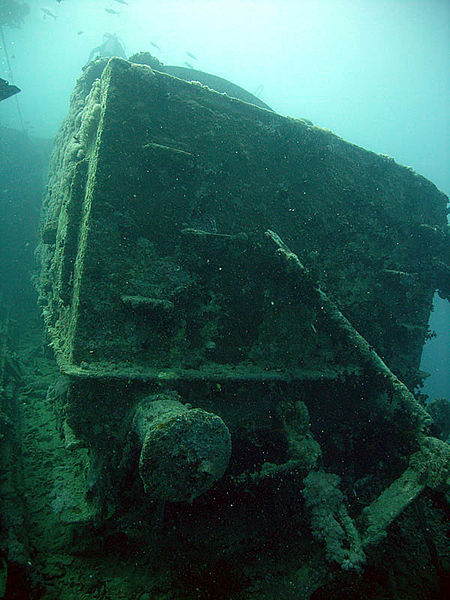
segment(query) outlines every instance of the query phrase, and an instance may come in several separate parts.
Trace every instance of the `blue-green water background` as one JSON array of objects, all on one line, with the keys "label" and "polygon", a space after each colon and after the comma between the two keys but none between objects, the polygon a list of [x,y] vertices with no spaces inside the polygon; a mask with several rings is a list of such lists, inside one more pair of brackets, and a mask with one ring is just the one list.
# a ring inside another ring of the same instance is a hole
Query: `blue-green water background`
[{"label": "blue-green water background", "polygon": [[[222,76],[257,94],[277,112],[294,117],[305,117],[350,141],[373,151],[389,155],[433,181],[445,193],[450,194],[450,0],[128,0],[128,4],[112,0],[29,0],[30,11],[21,29],[3,27],[14,81],[23,90],[18,99],[25,129],[33,136],[48,138],[54,135],[66,113],[73,86],[92,49],[101,43],[105,32],[117,34],[124,43],[127,55],[148,49],[165,64],[183,65],[186,61],[196,68]],[[439,334],[425,347],[422,368],[431,373],[424,390],[432,396],[450,396],[450,305],[437,299],[430,326]],[[21,129],[21,125],[15,100],[10,99],[0,104],[0,125]],[[3,48],[0,52],[0,77],[11,79]]]}]

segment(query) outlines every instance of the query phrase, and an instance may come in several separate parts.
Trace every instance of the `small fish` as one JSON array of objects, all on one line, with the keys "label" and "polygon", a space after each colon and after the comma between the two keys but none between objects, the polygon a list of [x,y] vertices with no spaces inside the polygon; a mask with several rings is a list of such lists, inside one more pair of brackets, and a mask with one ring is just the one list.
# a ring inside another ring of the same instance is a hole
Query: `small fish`
[{"label": "small fish", "polygon": [[21,91],[17,86],[10,84],[5,80],[1,78],[0,79],[0,101],[2,101],[20,92]]},{"label": "small fish", "polygon": [[160,47],[155,43],[151,41],[150,42],[151,46],[155,47],[156,49],[160,50]]},{"label": "small fish", "polygon": [[127,4],[129,3],[124,0],[114,0],[117,2],[124,5],[129,5]]},{"label": "small fish", "polygon": [[109,14],[113,14],[118,15],[119,13],[119,12],[109,8],[105,8],[105,11],[109,13]]},{"label": "small fish", "polygon": [[196,56],[190,52],[188,51],[186,51],[186,54],[190,57],[195,60],[198,60]]},{"label": "small fish", "polygon": [[194,69],[193,65],[190,63],[186,61],[185,60],[184,65],[192,69]]},{"label": "small fish", "polygon": [[84,30],[81,30],[77,32],[77,35],[82,35],[84,32]]},{"label": "small fish", "polygon": [[40,10],[42,11],[44,15],[51,17],[56,20],[57,18],[57,16],[50,10],[46,8],[41,8]]}]

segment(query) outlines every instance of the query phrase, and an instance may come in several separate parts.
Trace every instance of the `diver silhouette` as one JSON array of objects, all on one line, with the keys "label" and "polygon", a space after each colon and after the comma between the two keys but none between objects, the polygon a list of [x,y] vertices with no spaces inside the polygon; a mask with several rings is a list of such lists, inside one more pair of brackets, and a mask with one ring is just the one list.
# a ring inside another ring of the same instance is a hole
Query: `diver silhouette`
[{"label": "diver silhouette", "polygon": [[119,38],[116,34],[105,33],[103,43],[98,46],[93,48],[89,56],[88,63],[94,58],[101,57],[111,57],[115,56],[127,59],[126,56],[123,42]]}]

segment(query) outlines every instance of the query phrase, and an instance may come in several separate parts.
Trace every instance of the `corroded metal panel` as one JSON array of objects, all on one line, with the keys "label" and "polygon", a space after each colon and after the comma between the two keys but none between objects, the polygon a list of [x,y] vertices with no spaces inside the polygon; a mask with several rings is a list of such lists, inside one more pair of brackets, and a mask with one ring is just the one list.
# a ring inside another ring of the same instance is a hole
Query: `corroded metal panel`
[{"label": "corroded metal panel", "polygon": [[[113,59],[91,89],[82,110],[68,121],[61,137],[58,173],[52,182],[44,240],[52,242],[44,273],[50,304],[53,339],[65,361],[75,365],[103,362],[156,367],[255,362],[268,350],[266,340],[257,338],[275,316],[265,295],[272,283],[263,268],[258,274],[254,248],[268,228],[274,230],[311,271],[354,324],[403,378],[414,379],[425,335],[432,294],[437,284],[435,264],[441,230],[445,225],[446,198],[427,180],[389,159],[343,141],[331,132],[266,111],[144,67]],[[299,312],[295,321],[305,323],[295,334],[305,340],[294,352],[307,358],[313,316]],[[280,324],[277,333],[284,353],[294,342]],[[87,74],[77,93],[90,83]],[[191,233],[204,230],[204,238]]]}]

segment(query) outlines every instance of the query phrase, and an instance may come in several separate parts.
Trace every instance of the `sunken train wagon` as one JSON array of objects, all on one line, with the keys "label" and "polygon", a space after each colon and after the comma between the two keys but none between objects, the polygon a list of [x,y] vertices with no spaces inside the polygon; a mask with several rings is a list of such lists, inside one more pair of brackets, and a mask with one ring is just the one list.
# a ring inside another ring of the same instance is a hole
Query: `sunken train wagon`
[{"label": "sunken train wagon", "polygon": [[[48,337],[63,375],[53,393],[68,448],[84,448],[85,471],[79,476],[80,506],[67,520],[82,554],[118,538],[129,556],[146,555],[153,572],[182,584],[181,598],[309,598],[344,577],[360,577],[379,560],[389,527],[426,489],[441,490],[448,475],[448,445],[427,433],[429,416],[413,392],[422,381],[419,364],[434,293],[449,294],[446,198],[433,184],[390,158],[366,151],[307,121],[293,119],[143,65],[115,58],[90,64],[76,86],[69,115],[58,136],[52,162],[42,230],[40,296]],[[170,577],[161,565],[171,565]]]}]

